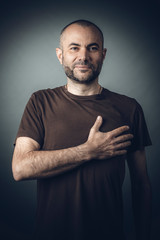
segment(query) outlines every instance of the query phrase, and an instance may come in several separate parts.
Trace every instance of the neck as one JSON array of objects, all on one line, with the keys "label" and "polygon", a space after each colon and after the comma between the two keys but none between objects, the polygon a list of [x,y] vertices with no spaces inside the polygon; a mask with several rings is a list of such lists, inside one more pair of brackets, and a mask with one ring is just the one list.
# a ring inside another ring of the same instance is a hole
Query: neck
[{"label": "neck", "polygon": [[83,96],[87,96],[91,95],[100,94],[102,90],[102,88],[99,84],[97,79],[96,81],[89,84],[85,84],[74,82],[68,79],[66,86],[67,91],[75,95]]}]

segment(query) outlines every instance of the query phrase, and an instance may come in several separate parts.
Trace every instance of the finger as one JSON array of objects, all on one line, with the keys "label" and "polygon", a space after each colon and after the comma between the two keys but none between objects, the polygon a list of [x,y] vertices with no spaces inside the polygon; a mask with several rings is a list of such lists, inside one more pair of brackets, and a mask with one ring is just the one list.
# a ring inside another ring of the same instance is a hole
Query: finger
[{"label": "finger", "polygon": [[91,129],[92,130],[96,131],[95,132],[99,131],[100,126],[102,125],[102,121],[103,121],[101,116],[98,116],[94,124]]},{"label": "finger", "polygon": [[112,137],[116,137],[123,133],[124,133],[124,132],[129,130],[129,126],[124,126],[117,128],[111,131],[110,132],[110,133]]},{"label": "finger", "polygon": [[112,144],[116,143],[119,143],[129,140],[133,139],[133,135],[131,134],[124,134],[126,135],[122,135],[114,138],[112,142],[114,143]]},{"label": "finger", "polygon": [[129,147],[131,145],[131,141],[125,141],[127,142],[120,143],[115,145],[114,148],[115,150],[124,149],[125,151],[125,148]]},{"label": "finger", "polygon": [[118,156],[127,154],[127,150],[121,150],[114,152],[114,156]]}]

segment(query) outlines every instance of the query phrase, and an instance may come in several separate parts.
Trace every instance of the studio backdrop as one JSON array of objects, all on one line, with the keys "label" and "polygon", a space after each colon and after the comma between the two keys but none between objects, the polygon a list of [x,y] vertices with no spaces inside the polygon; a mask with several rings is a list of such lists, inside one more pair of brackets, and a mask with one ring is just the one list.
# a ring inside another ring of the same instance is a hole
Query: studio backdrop
[{"label": "studio backdrop", "polygon": [[[110,1],[61,1],[56,0],[52,1],[22,1],[18,2],[14,1],[1,1],[0,11],[0,106],[1,110],[0,125],[0,166],[0,239],[29,239],[33,232],[36,209],[36,181],[15,182],[12,175],[11,165],[12,155],[14,147],[13,145],[21,118],[26,104],[32,93],[40,89],[52,88],[64,85],[66,80],[63,70],[56,57],[55,50],[59,45],[59,37],[61,29],[67,24],[78,19],[86,19],[91,21],[98,25],[103,31],[105,40],[104,44],[107,49],[107,53],[100,78],[100,84],[104,87],[116,92],[127,95],[136,99],[141,105],[144,111],[153,146],[147,148],[147,157],[148,171],[151,182],[153,194],[153,213],[152,236],[152,240],[159,239],[155,236],[160,236],[160,210],[159,206],[160,198],[159,183],[160,179],[159,175],[160,163],[159,159],[160,151],[159,138],[160,134],[159,127],[160,109],[159,105],[160,75],[160,33],[159,29],[160,17],[159,19],[160,6],[158,1]],[[126,176],[123,190],[124,194],[124,204],[125,226],[128,239],[131,240],[133,235],[130,182],[128,171],[126,166]]]}]

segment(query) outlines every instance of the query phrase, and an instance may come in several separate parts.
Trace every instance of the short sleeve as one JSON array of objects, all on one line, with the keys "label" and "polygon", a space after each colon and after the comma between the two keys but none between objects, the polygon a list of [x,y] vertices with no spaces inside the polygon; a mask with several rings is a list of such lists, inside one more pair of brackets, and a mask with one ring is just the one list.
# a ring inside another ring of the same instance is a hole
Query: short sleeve
[{"label": "short sleeve", "polygon": [[142,149],[143,148],[146,146],[148,146],[152,145],[151,139],[149,134],[147,126],[144,115],[143,110],[139,103],[136,102],[136,108],[134,113],[132,126],[132,130],[134,137],[132,141],[132,144],[130,148],[129,147],[129,152],[131,152]]},{"label": "short sleeve", "polygon": [[16,138],[16,139],[19,137],[29,137],[33,139],[39,143],[42,147],[44,136],[44,129],[43,124],[40,113],[37,106],[37,100],[35,95],[33,93],[27,104],[24,111],[20,124]]}]

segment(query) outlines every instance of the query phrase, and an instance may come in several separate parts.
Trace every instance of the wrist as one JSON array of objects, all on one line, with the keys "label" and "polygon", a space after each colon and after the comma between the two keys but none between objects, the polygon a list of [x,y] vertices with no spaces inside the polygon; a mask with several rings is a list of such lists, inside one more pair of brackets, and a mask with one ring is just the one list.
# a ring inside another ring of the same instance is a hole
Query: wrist
[{"label": "wrist", "polygon": [[87,143],[83,143],[85,144],[82,144],[76,147],[78,155],[78,160],[81,161],[90,161],[92,158],[90,150],[89,152],[89,147]]}]

